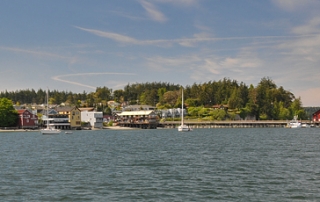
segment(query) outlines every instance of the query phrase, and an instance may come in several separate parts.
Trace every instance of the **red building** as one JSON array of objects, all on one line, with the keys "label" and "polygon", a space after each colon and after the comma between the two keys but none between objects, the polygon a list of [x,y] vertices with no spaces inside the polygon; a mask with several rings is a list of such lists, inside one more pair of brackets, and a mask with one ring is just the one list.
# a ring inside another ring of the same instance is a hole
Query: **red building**
[{"label": "red building", "polygon": [[38,128],[38,116],[32,113],[29,110],[23,109],[19,110],[18,111],[17,109],[19,118],[18,120],[18,127],[22,129],[31,129]]},{"label": "red building", "polygon": [[320,120],[320,110],[316,111],[314,114],[313,112],[313,116],[312,120],[315,122],[319,122]]}]

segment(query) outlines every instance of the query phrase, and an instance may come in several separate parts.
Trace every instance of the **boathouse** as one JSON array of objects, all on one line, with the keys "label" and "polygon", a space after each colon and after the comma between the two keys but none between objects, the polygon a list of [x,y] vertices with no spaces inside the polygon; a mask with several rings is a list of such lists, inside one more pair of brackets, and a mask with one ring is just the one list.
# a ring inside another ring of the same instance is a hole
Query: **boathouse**
[{"label": "boathouse", "polygon": [[314,122],[319,122],[320,120],[320,110],[316,111],[314,114],[313,112],[312,119]]},{"label": "boathouse", "polygon": [[117,113],[117,125],[124,127],[128,127],[146,129],[156,129],[159,122],[159,119],[155,112],[152,110],[141,110],[139,111],[124,111],[120,113]]},{"label": "boathouse", "polygon": [[25,109],[16,110],[18,111],[19,118],[18,121],[18,128],[25,129],[34,129],[38,127],[38,116],[29,111],[30,110]]}]

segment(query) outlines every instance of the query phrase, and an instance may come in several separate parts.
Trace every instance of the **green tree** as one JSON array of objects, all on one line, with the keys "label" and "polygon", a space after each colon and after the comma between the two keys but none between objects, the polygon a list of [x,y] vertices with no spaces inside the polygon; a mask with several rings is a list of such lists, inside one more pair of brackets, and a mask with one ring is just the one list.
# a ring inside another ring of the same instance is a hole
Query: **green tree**
[{"label": "green tree", "polygon": [[179,91],[169,91],[165,93],[164,93],[163,97],[164,101],[165,102],[169,104],[170,104],[171,107],[173,107],[177,101],[179,96]]},{"label": "green tree", "polygon": [[199,107],[189,107],[188,110],[188,114],[193,117],[197,117],[199,112],[201,108]]},{"label": "green tree", "polygon": [[214,109],[216,110],[212,110],[210,113],[210,114],[214,120],[220,120],[218,121],[223,120],[224,120],[227,114],[225,110],[223,109]]},{"label": "green tree", "polygon": [[165,104],[163,102],[163,97],[165,92],[167,91],[166,88],[159,88],[157,92],[159,100],[158,102],[161,104]]},{"label": "green tree", "polygon": [[124,98],[124,91],[122,90],[117,90],[113,91],[113,97],[114,101],[118,102],[122,102],[125,101]]},{"label": "green tree", "polygon": [[14,108],[11,100],[10,100],[6,98],[0,98],[0,127],[8,127],[15,126],[17,122],[18,117],[18,113],[17,112]]},{"label": "green tree", "polygon": [[292,113],[292,117],[296,115],[298,115],[299,119],[306,119],[307,117],[305,112],[302,107],[302,104],[300,96],[299,98],[295,99],[292,103],[290,107],[291,113]]},{"label": "green tree", "polygon": [[287,120],[292,118],[291,113],[290,115],[290,110],[284,107],[284,106],[283,102],[280,102],[279,105],[279,120]]}]

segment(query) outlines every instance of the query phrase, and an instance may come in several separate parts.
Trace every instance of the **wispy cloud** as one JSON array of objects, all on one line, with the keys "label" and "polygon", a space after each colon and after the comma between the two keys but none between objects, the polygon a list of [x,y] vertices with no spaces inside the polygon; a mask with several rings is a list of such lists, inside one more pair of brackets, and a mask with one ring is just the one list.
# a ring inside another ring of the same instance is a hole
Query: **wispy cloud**
[{"label": "wispy cloud", "polygon": [[37,51],[25,49],[18,48],[12,47],[0,47],[0,49],[13,52],[18,53],[25,53],[36,56],[41,57],[46,57],[55,58],[68,59],[70,58],[62,55],[60,55],[51,53],[42,51]]},{"label": "wispy cloud", "polygon": [[75,85],[78,86],[80,86],[92,89],[97,89],[95,88],[97,87],[86,84],[78,82],[72,81],[70,79],[71,77],[88,76],[108,75],[137,75],[133,73],[120,73],[106,72],[94,73],[90,72],[92,73],[84,73],[70,74],[60,75],[52,77],[53,80],[62,82]]},{"label": "wispy cloud", "polygon": [[313,18],[303,25],[297,26],[292,29],[292,32],[295,34],[301,35],[302,34],[311,34],[320,33],[320,16]]},{"label": "wispy cloud", "polygon": [[243,40],[266,39],[278,39],[301,38],[306,37],[315,36],[315,34],[293,35],[279,36],[247,36],[243,37],[239,36],[231,37],[211,37],[208,35],[203,33],[199,34],[195,34],[193,38],[170,39],[147,40],[139,40],[134,38],[119,34],[111,32],[107,32],[99,30],[83,28],[81,27],[75,26],[76,28],[104,38],[108,38],[117,42],[119,42],[123,44],[144,45],[171,46],[169,45],[178,44],[185,47],[192,46],[197,43],[206,42],[224,41],[229,40]]},{"label": "wispy cloud", "polygon": [[35,57],[43,59],[44,58],[51,60],[55,60],[57,59],[61,60],[66,61],[70,64],[74,64],[78,62],[79,59],[76,57],[69,57],[64,55],[52,53],[45,51],[32,50],[28,49],[24,49],[13,47],[6,47],[0,46],[0,50],[8,51],[13,52],[19,54],[24,54],[31,55]]},{"label": "wispy cloud", "polygon": [[74,26],[79,29],[90,33],[98,36],[111,39],[118,42],[130,44],[140,44],[139,40],[137,40],[133,38],[126,36],[115,33],[110,32],[106,32],[98,30],[92,29],[88,29],[80,27]]},{"label": "wispy cloud", "polygon": [[157,9],[155,5],[148,1],[144,0],[141,0],[139,1],[142,6],[146,11],[148,16],[153,20],[159,22],[163,22],[167,21],[167,19],[164,14]]},{"label": "wispy cloud", "polygon": [[196,0],[154,0],[154,2],[163,3],[168,3],[181,6],[191,6],[195,5],[200,1]]},{"label": "wispy cloud", "polygon": [[317,4],[319,5],[319,1],[317,0],[283,0],[272,0],[274,4],[281,8],[282,9],[288,11],[292,11],[299,10],[307,8],[311,8],[313,6]]}]

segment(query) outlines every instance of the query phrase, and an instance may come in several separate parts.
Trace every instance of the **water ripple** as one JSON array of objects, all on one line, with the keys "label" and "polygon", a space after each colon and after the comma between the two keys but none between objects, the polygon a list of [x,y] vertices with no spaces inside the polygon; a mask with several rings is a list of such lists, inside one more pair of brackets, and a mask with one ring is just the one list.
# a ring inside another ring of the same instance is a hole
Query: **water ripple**
[{"label": "water ripple", "polygon": [[293,130],[276,128],[278,129],[198,129],[190,133],[179,133],[175,130],[144,130],[122,131],[103,130],[99,131],[76,131],[71,135],[42,136],[38,133],[0,133],[1,142],[0,149],[0,198],[4,201],[320,201],[320,146],[319,129],[311,129]]}]

